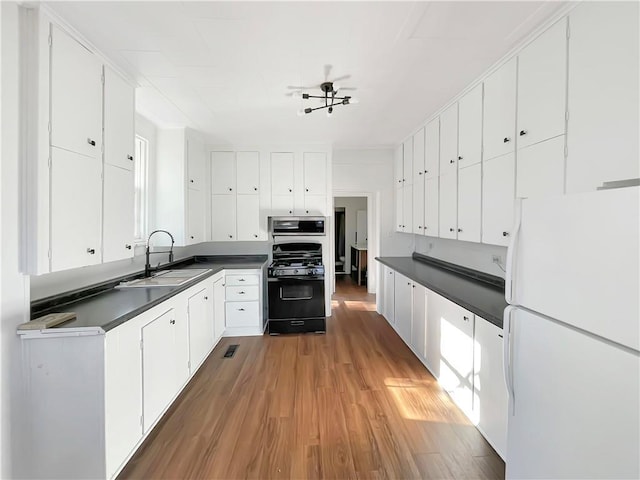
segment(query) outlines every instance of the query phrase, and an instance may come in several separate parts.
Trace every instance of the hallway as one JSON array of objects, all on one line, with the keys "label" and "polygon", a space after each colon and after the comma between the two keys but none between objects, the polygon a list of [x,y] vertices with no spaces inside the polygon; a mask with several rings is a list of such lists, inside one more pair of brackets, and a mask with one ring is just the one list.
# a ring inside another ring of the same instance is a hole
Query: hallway
[{"label": "hallway", "polygon": [[[467,478],[504,479],[504,463],[460,411],[382,317],[375,312],[375,296],[345,279],[338,282],[332,305],[333,316],[328,318],[326,335],[302,335],[223,338],[185,390],[123,471],[120,478],[423,478]],[[223,359],[222,354],[230,344],[240,344],[234,358]]]}]

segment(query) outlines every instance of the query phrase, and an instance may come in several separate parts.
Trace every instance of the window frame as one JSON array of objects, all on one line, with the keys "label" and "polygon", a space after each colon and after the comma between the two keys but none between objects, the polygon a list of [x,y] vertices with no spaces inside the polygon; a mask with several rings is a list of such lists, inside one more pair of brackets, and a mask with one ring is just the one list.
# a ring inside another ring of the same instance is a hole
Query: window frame
[{"label": "window frame", "polygon": [[134,243],[137,245],[146,244],[146,240],[148,232],[148,186],[149,158],[150,156],[148,139],[139,134],[135,134],[134,177]]}]

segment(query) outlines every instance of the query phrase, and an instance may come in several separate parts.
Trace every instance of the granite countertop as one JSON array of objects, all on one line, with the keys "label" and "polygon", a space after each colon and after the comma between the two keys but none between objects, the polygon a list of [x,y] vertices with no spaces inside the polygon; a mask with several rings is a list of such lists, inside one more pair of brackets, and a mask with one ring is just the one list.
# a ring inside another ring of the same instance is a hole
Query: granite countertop
[{"label": "granite countertop", "polygon": [[415,253],[412,257],[377,257],[376,260],[401,274],[435,292],[501,328],[503,324],[503,312],[507,305],[504,295],[504,280],[500,278],[441,261]]},{"label": "granite countertop", "polygon": [[48,313],[59,312],[76,312],[77,318],[59,325],[52,329],[100,329],[106,332],[205,279],[223,270],[236,269],[260,269],[264,267],[268,259],[267,255],[254,255],[252,256],[198,256],[185,259],[163,266],[163,269],[212,269],[206,274],[198,277],[178,287],[155,287],[118,289],[114,288],[122,281],[132,279],[142,274],[134,274],[80,290],[46,298],[32,303],[31,310],[31,318],[34,319]]}]

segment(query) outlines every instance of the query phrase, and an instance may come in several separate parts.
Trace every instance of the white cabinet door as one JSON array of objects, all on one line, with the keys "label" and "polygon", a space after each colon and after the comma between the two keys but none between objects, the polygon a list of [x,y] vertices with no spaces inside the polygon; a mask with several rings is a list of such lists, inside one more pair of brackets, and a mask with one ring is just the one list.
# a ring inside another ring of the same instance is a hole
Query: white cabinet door
[{"label": "white cabinet door", "polygon": [[294,211],[294,196],[290,194],[286,195],[273,195],[271,199],[272,202],[271,207],[271,211],[272,215],[293,215]]},{"label": "white cabinet door", "polygon": [[294,154],[290,152],[273,152],[271,155],[271,192],[272,196],[281,195],[293,195],[294,183]]},{"label": "white cabinet door", "polygon": [[103,202],[103,226],[102,230],[103,262],[109,262],[133,257],[134,223],[134,172],[105,163],[104,167],[103,182],[104,191]]},{"label": "white cabinet door", "polygon": [[214,282],[213,287],[213,294],[214,304],[213,308],[214,326],[214,339],[216,341],[223,336],[225,328],[225,280],[223,276]]},{"label": "white cabinet door", "polygon": [[425,173],[427,179],[439,176],[440,148],[440,117],[437,117],[426,125],[425,130]]},{"label": "white cabinet door", "polygon": [[450,175],[457,170],[458,158],[458,102],[448,108],[440,115],[440,176]]},{"label": "white cabinet door", "polygon": [[395,183],[396,188],[401,188],[403,182],[402,181],[404,176],[403,169],[403,143],[395,149],[394,154],[394,168],[395,180],[394,185]]},{"label": "white cabinet door", "polygon": [[430,236],[438,236],[439,232],[439,177],[434,177],[432,178],[427,178],[425,184],[425,217],[424,234]]},{"label": "white cabinet door", "polygon": [[134,168],[134,146],[135,128],[134,123],[135,111],[134,88],[121,77],[105,65],[104,70],[105,84],[104,82],[104,163],[130,170]]},{"label": "white cabinet door", "polygon": [[424,235],[424,208],[425,202],[424,198],[425,190],[425,185],[423,172],[421,170],[421,174],[414,177],[413,187],[411,187],[413,195],[412,204],[413,216],[412,214],[411,231],[415,234]]},{"label": "white cabinet door", "polygon": [[480,243],[481,239],[481,185],[482,181],[481,176],[481,164],[479,163],[472,166],[460,169],[458,175],[458,218],[457,239],[461,240]]},{"label": "white cabinet door", "polygon": [[413,180],[413,138],[411,137],[404,141],[403,146],[403,184],[405,185],[412,184]]},{"label": "white cabinet door", "polygon": [[174,362],[176,366],[176,372],[175,383],[176,387],[175,394],[186,384],[190,377],[189,336],[189,323],[187,309],[187,302],[185,297],[181,297],[178,305],[175,311],[176,322],[174,326],[175,346],[176,346]]},{"label": "white cabinet door", "polygon": [[639,119],[640,91],[638,87],[640,80],[639,6],[638,2],[583,2],[569,14],[570,27],[568,81],[568,147],[566,189],[567,193],[572,193],[596,190],[603,182],[640,177]]},{"label": "white cabinet door", "polygon": [[419,177],[423,178],[425,167],[425,129],[421,128],[418,132],[413,135],[413,173],[414,181]]},{"label": "white cabinet door", "polygon": [[391,268],[384,266],[383,269],[383,274],[384,288],[383,292],[384,296],[383,305],[383,312],[384,316],[390,324],[395,324],[395,272]]},{"label": "white cabinet door", "polygon": [[474,315],[454,303],[446,300],[445,313],[440,319],[440,350],[441,354],[439,382],[463,411],[468,415],[472,415],[473,389],[473,358],[474,346],[473,331]]},{"label": "white cabinet door", "polygon": [[201,290],[188,298],[189,345],[190,363],[190,369],[192,373],[196,371],[200,365],[205,359],[212,347],[214,342],[213,301],[211,289],[208,287]]},{"label": "white cabinet door", "polygon": [[83,46],[56,26],[52,26],[51,67],[51,145],[57,147],[91,157],[100,158],[102,151],[102,65],[99,59]]},{"label": "white cabinet door", "polygon": [[503,346],[503,334],[502,329],[476,315],[475,319],[474,346],[474,397],[473,408],[478,427],[501,457],[505,458],[506,453],[508,404],[508,395],[504,377]]},{"label": "white cabinet door", "polygon": [[441,238],[446,238],[455,239],[457,235],[457,172],[455,171],[450,174],[440,177],[439,204],[439,233]]},{"label": "white cabinet door", "polygon": [[232,241],[236,240],[236,195],[212,195],[212,241]]},{"label": "white cabinet door", "polygon": [[188,188],[200,190],[204,191],[206,187],[205,168],[206,157],[205,154],[205,145],[199,140],[189,136],[186,140],[187,170]]},{"label": "white cabinet door", "polygon": [[437,378],[440,376],[441,352],[441,321],[446,315],[447,303],[449,301],[428,289],[426,292],[427,319],[426,336],[426,362],[427,366],[433,375]]},{"label": "white cabinet door", "polygon": [[242,241],[254,241],[263,239],[260,218],[260,200],[259,195],[237,195],[237,240]]},{"label": "white cabinet door", "polygon": [[483,85],[479,84],[459,100],[459,128],[458,151],[458,168],[464,168],[481,162],[482,152]]},{"label": "white cabinet door", "polygon": [[186,244],[194,244],[203,242],[206,240],[205,235],[205,195],[204,191],[198,190],[188,189],[188,212],[187,235]]},{"label": "white cabinet door", "polygon": [[105,437],[107,478],[112,478],[115,473],[142,437],[142,427],[140,423],[142,412],[142,359],[140,345],[141,336],[140,325],[135,321],[129,321],[107,332],[105,336]]},{"label": "white cabinet door", "polygon": [[395,230],[398,232],[403,232],[403,212],[404,192],[404,188],[400,187],[395,189],[395,226],[396,224]]},{"label": "white cabinet door", "polygon": [[516,87],[517,83],[516,76],[517,58],[512,58],[484,81],[483,130],[483,158],[487,160],[515,151],[516,99]]},{"label": "white cabinet door", "polygon": [[326,153],[318,153],[306,152],[303,154],[304,188],[305,195],[322,195],[326,196],[327,192],[327,157]]},{"label": "white cabinet door", "polygon": [[396,272],[395,275],[395,320],[396,330],[405,343],[410,344],[411,340],[412,310],[412,282],[406,277]]},{"label": "white cabinet door", "polygon": [[414,351],[421,359],[425,359],[426,353],[426,288],[414,282],[412,285],[412,314],[411,337],[411,345]]},{"label": "white cabinet door", "polygon": [[239,195],[250,194],[258,194],[260,190],[260,169],[259,152],[245,151],[247,152],[237,152],[236,155],[237,192]]},{"label": "white cabinet door", "polygon": [[518,57],[517,127],[518,137],[517,144],[519,149],[565,133],[565,127],[567,63],[567,19],[563,18],[547,30],[523,50]]},{"label": "white cabinet door", "polygon": [[515,186],[515,155],[511,153],[488,161],[483,161],[482,202],[482,243],[507,246],[510,240],[509,236],[513,228],[514,218]]},{"label": "white cabinet door", "polygon": [[142,329],[143,355],[143,400],[144,432],[148,431],[168,405],[177,390],[176,380],[177,376],[175,331],[176,317],[175,313],[172,309],[145,325]]},{"label": "white cabinet door", "polygon": [[403,227],[401,231],[410,233],[412,232],[413,214],[413,185],[406,185],[403,189],[403,205],[402,209],[403,219],[402,225]]},{"label": "white cabinet door", "polygon": [[102,187],[101,171],[102,163],[99,159],[85,156],[57,148],[52,148],[51,183],[51,270],[56,271],[98,264],[101,260]]},{"label": "white cabinet door", "polygon": [[311,215],[326,216],[327,210],[327,199],[325,195],[312,195],[306,194],[304,197],[304,215]]},{"label": "white cabinet door", "polygon": [[234,194],[236,186],[236,165],[234,152],[211,152],[211,193],[215,195],[228,194]]},{"label": "white cabinet door", "polygon": [[519,150],[517,155],[516,196],[523,198],[540,196],[557,195],[564,193],[565,167],[565,136],[559,136]]}]

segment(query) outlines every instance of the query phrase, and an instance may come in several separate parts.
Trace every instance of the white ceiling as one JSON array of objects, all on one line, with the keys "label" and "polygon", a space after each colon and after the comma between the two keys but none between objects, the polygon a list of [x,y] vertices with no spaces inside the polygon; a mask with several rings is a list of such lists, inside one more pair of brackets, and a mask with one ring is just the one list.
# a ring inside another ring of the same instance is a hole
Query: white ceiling
[{"label": "white ceiling", "polygon": [[[204,133],[211,143],[249,144],[270,143],[330,143],[338,147],[371,147],[396,144],[563,5],[554,1],[515,2],[176,2],[53,2],[48,5],[139,83],[136,110],[161,126],[190,126]],[[351,75],[339,84],[358,89],[351,93],[361,103],[337,108],[330,119],[322,111],[299,117],[297,111],[310,103],[290,96],[289,86],[314,86],[325,80],[326,65],[330,66],[329,79]]]}]

